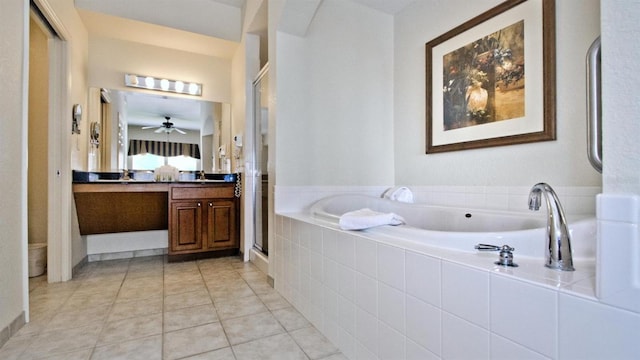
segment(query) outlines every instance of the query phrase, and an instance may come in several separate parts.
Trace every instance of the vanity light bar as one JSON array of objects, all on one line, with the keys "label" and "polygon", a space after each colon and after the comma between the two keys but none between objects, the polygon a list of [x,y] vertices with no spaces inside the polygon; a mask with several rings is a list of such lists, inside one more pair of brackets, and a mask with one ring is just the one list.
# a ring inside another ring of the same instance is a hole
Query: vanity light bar
[{"label": "vanity light bar", "polygon": [[177,93],[198,96],[202,96],[202,84],[177,80],[173,80],[162,78],[156,78],[149,76],[130,74],[125,74],[125,85],[131,87]]}]

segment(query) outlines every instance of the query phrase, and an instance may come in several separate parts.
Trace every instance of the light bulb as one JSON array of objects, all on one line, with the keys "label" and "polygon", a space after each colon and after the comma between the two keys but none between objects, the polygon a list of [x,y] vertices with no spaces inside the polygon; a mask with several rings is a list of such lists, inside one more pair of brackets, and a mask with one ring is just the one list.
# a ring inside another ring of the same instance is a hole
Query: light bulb
[{"label": "light bulb", "polygon": [[184,83],[181,81],[176,81],[175,84],[175,90],[178,92],[183,92],[184,88]]}]

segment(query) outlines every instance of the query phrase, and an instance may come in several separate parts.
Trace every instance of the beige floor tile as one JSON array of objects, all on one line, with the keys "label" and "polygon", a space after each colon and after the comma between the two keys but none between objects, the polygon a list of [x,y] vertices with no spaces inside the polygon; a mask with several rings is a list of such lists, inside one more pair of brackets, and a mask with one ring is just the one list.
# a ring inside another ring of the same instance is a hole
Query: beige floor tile
[{"label": "beige floor tile", "polygon": [[267,294],[275,290],[272,287],[265,281],[248,280],[247,283],[256,294]]},{"label": "beige floor tile", "polygon": [[125,290],[142,287],[153,288],[161,288],[163,285],[163,277],[160,275],[154,276],[136,277],[130,278],[128,274],[122,285],[122,290]]},{"label": "beige floor tile", "polygon": [[163,270],[162,266],[154,266],[150,268],[141,267],[129,270],[126,275],[125,281],[130,280],[134,280],[142,278],[158,279],[162,281],[164,277]]},{"label": "beige floor tile", "polygon": [[229,339],[229,342],[233,345],[242,343],[268,336],[283,333],[285,330],[269,312],[226,320],[222,320],[222,323]]},{"label": "beige floor tile", "polygon": [[209,292],[214,301],[225,299],[235,299],[243,297],[252,296],[256,294],[253,291],[244,281],[240,282],[236,282],[238,281],[228,284],[212,284],[211,286],[209,282],[207,285],[209,288]]},{"label": "beige floor tile", "polygon": [[96,293],[111,294],[115,294],[119,291],[123,281],[118,280],[118,281],[92,282],[83,282],[77,289],[73,294],[75,296],[88,295]]},{"label": "beige floor tile", "polygon": [[88,263],[78,272],[70,282],[58,284],[47,284],[45,277],[30,280],[31,321],[0,350],[0,359],[33,359],[52,356],[56,359],[88,359],[92,354],[92,359],[142,359],[146,360],[179,358],[228,360],[235,359],[301,359],[345,360],[343,356],[299,313],[276,291],[268,285],[265,274],[252,264],[245,263],[236,257],[203,260],[179,263],[166,263],[165,256]]},{"label": "beige floor tile", "polygon": [[14,336],[7,341],[0,349],[0,359],[6,360],[10,360],[19,359],[20,355],[25,352],[27,348],[36,337],[34,336]]},{"label": "beige floor tile", "polygon": [[185,360],[236,360],[231,347],[227,347],[221,349],[192,356],[182,359]]},{"label": "beige floor tile", "polygon": [[162,298],[163,294],[163,287],[156,285],[152,285],[147,287],[146,286],[134,288],[123,289],[119,292],[117,297],[116,302],[124,302],[128,301],[141,300],[153,298]]},{"label": "beige floor tile", "polygon": [[193,282],[197,282],[202,281],[202,277],[200,272],[196,268],[196,270],[182,272],[166,273],[164,275],[164,281],[165,285],[170,283]]},{"label": "beige floor tile", "polygon": [[339,350],[323,335],[316,329],[310,326],[289,333],[295,341],[311,359],[319,359],[339,352]]},{"label": "beige floor tile", "polygon": [[200,278],[198,281],[194,280],[182,282],[175,282],[165,283],[164,288],[164,292],[165,296],[170,295],[182,293],[202,290],[206,290],[204,281]]},{"label": "beige floor tile", "polygon": [[225,333],[219,322],[199,326],[170,332],[164,334],[164,355],[165,359],[178,359],[189,356],[199,354],[229,346]]},{"label": "beige floor tile", "polygon": [[117,302],[114,304],[108,317],[108,321],[114,321],[151,314],[160,313],[163,311],[163,300],[161,296],[156,296],[151,298],[147,299],[124,302]]},{"label": "beige floor tile", "polygon": [[101,330],[103,324],[97,324],[84,327],[48,332],[43,332],[36,337],[27,348],[23,356],[26,358],[39,358],[45,355],[50,356],[62,353],[66,353],[78,350],[91,348],[95,345]]},{"label": "beige floor tile", "polygon": [[211,304],[212,302],[210,296],[206,290],[197,291],[177,294],[173,295],[165,296],[164,301],[164,311],[176,310],[177,309],[202,305]]},{"label": "beige floor tile", "polygon": [[266,307],[256,295],[234,299],[222,299],[215,302],[215,306],[218,312],[218,316],[222,319],[227,319],[249,315],[269,311]]},{"label": "beige floor tile", "polygon": [[298,312],[294,307],[288,307],[272,311],[273,315],[288,332],[310,326],[310,324],[304,316]]},{"label": "beige floor tile", "polygon": [[63,312],[57,313],[46,326],[43,331],[49,331],[72,328],[95,324],[100,324],[104,322],[110,310],[110,305],[100,305],[96,307],[84,308]]},{"label": "beige floor tile", "polygon": [[202,276],[204,280],[207,285],[214,285],[228,283],[236,282],[240,282],[244,281],[238,273],[233,270],[229,271],[211,273],[203,272]]},{"label": "beige floor tile", "polygon": [[66,353],[62,353],[51,356],[44,357],[47,360],[86,360],[90,359],[94,348],[89,348],[87,349],[83,349],[70,352]]},{"label": "beige floor tile", "polygon": [[45,313],[37,314],[31,313],[30,316],[31,317],[30,322],[25,324],[16,334],[15,336],[23,336],[39,334],[40,332],[44,330],[53,317],[58,313],[56,312]]},{"label": "beige floor tile", "polygon": [[234,271],[224,274],[206,275],[202,275],[208,288],[215,288],[236,285],[246,284],[246,282]]},{"label": "beige floor tile", "polygon": [[197,262],[191,261],[187,261],[189,262],[179,262],[165,263],[164,267],[165,271],[165,273],[170,272],[181,272],[197,270]]},{"label": "beige floor tile", "polygon": [[112,360],[116,359],[137,360],[147,360],[162,359],[162,335],[156,335],[154,336],[103,346],[96,347],[91,358],[93,360]]},{"label": "beige floor tile", "polygon": [[30,301],[30,316],[31,320],[44,318],[48,317],[50,319],[52,314],[59,312],[64,306],[67,300],[67,297],[59,299],[58,301],[48,301],[42,302],[34,301]]},{"label": "beige floor tile", "polygon": [[74,291],[78,289],[81,284],[78,282],[69,281],[67,282],[54,283],[48,284],[45,278],[45,283],[39,286],[34,289],[29,294],[30,298],[36,297],[40,295],[54,294],[57,296],[63,296],[63,294],[71,295]]},{"label": "beige floor tile", "polygon": [[272,289],[272,291],[268,293],[262,294],[257,294],[270,311],[276,310],[292,306],[289,302],[276,291]]},{"label": "beige floor tile", "polygon": [[210,323],[218,321],[218,317],[215,308],[210,303],[205,305],[195,306],[165,312],[163,320],[164,324],[164,332],[168,332]]},{"label": "beige floor tile", "polygon": [[125,272],[110,272],[102,273],[94,272],[83,280],[84,284],[104,284],[114,282],[122,282],[125,276]]},{"label": "beige floor tile", "polygon": [[162,332],[162,313],[120,320],[106,323],[98,341],[98,346],[107,344],[116,343],[138,338],[146,337],[163,333]]},{"label": "beige floor tile", "polygon": [[294,360],[307,360],[308,358],[305,354],[290,336],[285,333],[237,345],[233,346],[233,350],[237,360],[279,360],[283,359]]},{"label": "beige floor tile", "polygon": [[111,305],[115,300],[116,294],[109,292],[96,292],[98,293],[84,294],[80,294],[74,293],[65,303],[60,309],[61,312],[68,311],[74,311],[74,310],[90,308],[105,305]]}]

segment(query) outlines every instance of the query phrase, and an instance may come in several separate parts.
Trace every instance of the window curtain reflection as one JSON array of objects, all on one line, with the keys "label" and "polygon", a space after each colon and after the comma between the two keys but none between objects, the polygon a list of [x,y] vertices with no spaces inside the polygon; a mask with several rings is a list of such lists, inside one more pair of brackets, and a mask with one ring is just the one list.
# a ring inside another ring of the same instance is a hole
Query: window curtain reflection
[{"label": "window curtain reflection", "polygon": [[197,144],[170,142],[143,140],[129,140],[128,156],[151,153],[158,156],[169,157],[179,156],[181,155],[191,157],[197,159],[201,159],[199,145]]}]

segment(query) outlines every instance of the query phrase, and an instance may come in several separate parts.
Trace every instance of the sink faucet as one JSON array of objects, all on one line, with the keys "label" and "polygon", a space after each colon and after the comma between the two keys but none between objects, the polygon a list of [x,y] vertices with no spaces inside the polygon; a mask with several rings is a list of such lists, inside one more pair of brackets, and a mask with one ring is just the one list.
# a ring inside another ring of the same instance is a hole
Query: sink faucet
[{"label": "sink faucet", "polygon": [[538,211],[540,207],[543,193],[546,203],[548,216],[546,233],[547,237],[545,264],[548,268],[565,271],[574,271],[572,256],[570,236],[567,223],[563,209],[557,196],[553,189],[547,183],[538,183],[531,188],[528,201],[530,210]]}]

